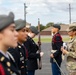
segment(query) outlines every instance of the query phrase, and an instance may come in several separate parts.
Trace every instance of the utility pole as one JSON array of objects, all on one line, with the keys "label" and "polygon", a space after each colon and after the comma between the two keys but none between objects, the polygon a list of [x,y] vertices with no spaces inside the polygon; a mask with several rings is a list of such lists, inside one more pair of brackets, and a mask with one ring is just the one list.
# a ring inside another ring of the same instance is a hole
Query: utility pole
[{"label": "utility pole", "polygon": [[27,15],[26,10],[27,7],[25,2],[24,5],[24,19],[26,23],[26,13]]},{"label": "utility pole", "polygon": [[71,4],[69,4],[69,24],[71,24]]}]

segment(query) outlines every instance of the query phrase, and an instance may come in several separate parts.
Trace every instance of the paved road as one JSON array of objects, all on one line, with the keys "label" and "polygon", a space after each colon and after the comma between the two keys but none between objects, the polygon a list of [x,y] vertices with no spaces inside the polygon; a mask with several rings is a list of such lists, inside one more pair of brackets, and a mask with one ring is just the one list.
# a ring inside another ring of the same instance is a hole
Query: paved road
[{"label": "paved road", "polygon": [[[36,71],[36,75],[52,75],[51,68],[50,60],[50,56],[51,44],[49,43],[43,43],[41,48],[42,48],[43,53],[44,51],[44,56],[42,58],[42,70],[38,70]],[[65,63],[65,61],[63,61],[62,64],[62,70],[64,71],[65,75],[67,75],[67,71]]]}]

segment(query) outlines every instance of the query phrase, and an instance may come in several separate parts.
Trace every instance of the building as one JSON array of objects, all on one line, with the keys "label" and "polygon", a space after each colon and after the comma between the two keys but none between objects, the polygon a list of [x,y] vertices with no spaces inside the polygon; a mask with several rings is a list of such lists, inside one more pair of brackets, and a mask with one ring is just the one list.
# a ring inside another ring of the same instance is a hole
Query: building
[{"label": "building", "polygon": [[28,29],[31,25],[31,23],[26,22],[26,26]]},{"label": "building", "polygon": [[[66,25],[62,24],[61,27],[60,34],[63,35],[67,35],[67,31],[66,30],[69,26],[70,25]],[[51,31],[52,27],[49,27],[41,31],[41,35],[51,35]]]}]

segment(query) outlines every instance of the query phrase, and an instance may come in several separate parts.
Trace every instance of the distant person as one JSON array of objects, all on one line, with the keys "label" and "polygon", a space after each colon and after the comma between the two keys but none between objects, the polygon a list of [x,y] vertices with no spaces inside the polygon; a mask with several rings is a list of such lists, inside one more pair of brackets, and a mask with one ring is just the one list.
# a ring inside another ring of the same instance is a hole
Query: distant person
[{"label": "distant person", "polygon": [[56,24],[54,25],[53,26],[53,27],[51,31],[53,33],[52,38],[52,48],[50,57],[51,59],[52,70],[52,74],[55,75],[61,75],[61,72],[59,68],[60,68],[62,60],[62,56],[61,47],[63,44],[62,38],[59,32],[60,28],[61,29],[60,25]]},{"label": "distant person", "polygon": [[43,57],[43,52],[39,53],[37,51],[39,50],[38,45],[34,42],[33,38],[38,34],[38,31],[36,27],[32,26],[28,29],[30,30],[27,30],[28,37],[26,42],[24,43],[28,51],[28,59],[27,63],[28,69],[27,67],[28,71],[28,75],[35,75],[35,70],[39,69],[38,68],[38,64],[37,59],[39,59],[42,55]]},{"label": "distant person", "polygon": [[15,61],[12,55],[7,51],[9,48],[9,47],[13,47],[13,48],[17,46],[17,38],[18,34],[15,29],[14,19],[14,15],[11,11],[11,14],[10,12],[8,16],[6,15],[0,15],[0,75],[20,75],[18,71],[18,69]]},{"label": "distant person", "polygon": [[67,31],[69,36],[71,37],[71,40],[67,43],[67,47],[68,47],[66,51],[63,47],[61,49],[63,54],[66,54],[67,56],[67,68],[69,72],[69,75],[76,75],[76,24],[74,25],[70,25],[70,26]]}]

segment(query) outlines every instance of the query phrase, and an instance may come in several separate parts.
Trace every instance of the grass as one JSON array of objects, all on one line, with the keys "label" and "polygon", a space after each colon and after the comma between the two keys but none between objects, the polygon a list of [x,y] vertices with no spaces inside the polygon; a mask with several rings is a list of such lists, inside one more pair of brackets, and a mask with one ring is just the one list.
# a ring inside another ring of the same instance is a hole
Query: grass
[{"label": "grass", "polygon": [[[51,42],[51,38],[41,38],[41,42],[44,43],[50,43]],[[38,42],[38,38],[34,38],[34,41],[37,42]]]},{"label": "grass", "polygon": [[[44,43],[50,43],[51,41],[51,37],[41,37],[41,42]],[[70,39],[67,37],[63,37],[63,40],[64,42],[68,42]],[[34,40],[36,42],[38,42],[38,37],[35,37]]]},{"label": "grass", "polygon": [[71,39],[69,38],[65,38],[67,37],[63,38],[64,43],[65,42],[67,42]]}]

